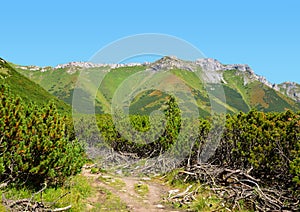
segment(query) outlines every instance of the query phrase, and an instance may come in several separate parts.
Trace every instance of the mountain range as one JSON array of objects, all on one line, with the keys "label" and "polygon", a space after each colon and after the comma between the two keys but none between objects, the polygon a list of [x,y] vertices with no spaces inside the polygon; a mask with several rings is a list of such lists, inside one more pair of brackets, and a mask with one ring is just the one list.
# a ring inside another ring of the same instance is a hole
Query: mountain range
[{"label": "mountain range", "polygon": [[[166,56],[152,63],[110,64],[95,64],[88,62],[73,62],[53,67],[23,66],[9,63],[2,59],[0,61],[0,81],[6,81],[22,96],[31,95],[30,99],[38,101],[58,98],[68,104],[72,104],[73,93],[78,79],[82,72],[91,76],[91,80],[99,72],[105,72],[105,76],[97,91],[95,102],[95,109],[97,113],[110,113],[114,95],[120,85],[125,82],[129,84],[126,80],[135,75],[148,72],[159,73],[169,73],[171,77],[164,79],[164,84],[172,84],[177,86],[176,83],[183,84],[189,89],[193,96],[195,101],[188,102],[199,108],[201,116],[207,116],[211,110],[212,104],[221,106],[226,108],[229,113],[235,113],[241,111],[246,112],[253,108],[264,112],[290,110],[300,110],[300,85],[293,82],[286,82],[279,84],[270,83],[266,78],[258,75],[247,65],[241,64],[222,64],[217,59],[205,58],[194,61],[186,61],[170,56]],[[154,88],[137,93],[128,105],[130,112],[138,114],[149,114],[156,109],[160,109],[162,105],[168,97],[167,93]],[[92,91],[98,83],[91,81],[84,83],[80,87],[82,95],[89,99]],[[218,91],[220,84],[225,95],[225,100],[220,98]],[[206,79],[202,82],[199,78],[199,72]],[[35,92],[39,91],[44,94],[36,94],[38,98],[33,98]],[[31,86],[27,86],[31,79]],[[134,87],[133,84],[126,87]],[[47,92],[53,95],[46,95]],[[26,91],[26,95],[21,94]]]}]

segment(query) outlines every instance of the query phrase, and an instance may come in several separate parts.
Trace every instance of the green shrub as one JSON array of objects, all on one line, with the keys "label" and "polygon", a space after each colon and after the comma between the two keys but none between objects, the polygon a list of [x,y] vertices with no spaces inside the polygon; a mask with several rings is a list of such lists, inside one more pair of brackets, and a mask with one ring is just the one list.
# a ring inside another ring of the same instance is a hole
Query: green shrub
[{"label": "green shrub", "polygon": [[[98,115],[97,118],[98,129],[100,130],[103,140],[116,151],[125,152],[137,153],[138,156],[143,157],[147,157],[151,156],[154,157],[170,148],[178,137],[181,125],[180,111],[174,98],[171,97],[166,103],[164,113],[167,120],[160,120],[159,116],[154,115],[150,118],[149,116],[133,115],[127,117],[120,111],[114,118],[119,122],[116,128],[113,118],[109,115]],[[84,129],[80,134],[82,135],[89,131],[91,132],[91,127],[87,116],[80,124],[80,129]],[[94,136],[87,135],[85,140],[89,140],[88,144],[91,144],[92,140],[101,143],[101,141],[94,139],[88,139]]]},{"label": "green shrub", "polygon": [[260,179],[265,183],[272,186],[277,185],[281,187],[290,188],[296,190],[299,185],[300,163],[300,115],[291,111],[287,111],[282,113],[266,113],[253,110],[246,114],[241,113],[227,117],[226,129],[214,158],[218,158],[223,164],[238,169],[249,169],[253,167],[251,174]]},{"label": "green shrub", "polygon": [[[149,121],[151,117],[135,115],[131,115],[128,122],[125,121],[121,115],[117,119],[121,122],[116,128],[114,121],[110,115],[99,115],[97,118],[97,123],[106,144],[116,151],[134,153],[141,158],[154,157],[166,152],[170,149],[174,151],[174,158],[179,158],[181,155],[186,156],[179,165],[182,167],[189,167],[200,162],[201,157],[206,141],[212,138],[212,133],[220,133],[220,142],[213,156],[209,159],[208,163],[235,170],[241,170],[245,171],[254,178],[259,180],[259,187],[263,189],[277,189],[287,193],[288,197],[284,204],[287,205],[296,199],[299,199],[300,177],[300,113],[289,111],[268,113],[252,110],[247,113],[239,112],[241,113],[226,116],[226,119],[224,131],[219,131],[220,128],[218,124],[222,124],[223,114],[217,117],[198,120],[198,117],[181,117],[180,111],[175,100],[171,98],[166,104],[165,111],[166,119],[160,133],[158,130],[161,123]],[[201,193],[191,207],[196,210],[212,210],[219,205],[221,200],[204,198]],[[200,174],[198,179],[194,178],[189,181],[185,178],[181,178],[176,170],[167,176],[176,187],[189,183],[193,184],[205,181]],[[148,134],[158,134],[158,137],[154,137],[140,136],[137,132],[154,132]],[[252,208],[246,197],[244,204],[242,199],[238,202],[246,208]],[[86,123],[87,133],[91,129],[90,125]],[[90,141],[95,141],[94,137],[90,136]],[[188,131],[183,131],[184,127],[188,128]],[[135,139],[127,139],[127,136]],[[134,129],[133,131],[124,129]],[[211,125],[215,122],[215,126]]]},{"label": "green shrub", "polygon": [[[263,184],[269,186],[274,186],[295,191],[299,190],[300,182],[300,114],[292,111],[268,113],[252,110],[247,113],[241,112],[237,114],[229,115],[228,113],[224,131],[222,133],[219,145],[215,153],[208,162],[213,163],[235,169],[251,170],[251,175],[260,179]],[[175,147],[175,156],[180,155],[176,153],[177,148],[182,155],[189,157],[180,165],[192,165],[199,162],[199,158],[205,142],[210,135],[211,125],[212,122],[217,123],[223,116],[217,117],[215,121],[207,119],[188,119],[188,124],[185,118],[180,117],[180,111],[174,99],[170,98],[166,105],[165,113],[166,119],[164,128],[160,133],[156,131],[162,123],[152,124],[150,128],[149,117],[134,115],[130,116],[130,127],[141,132],[155,132],[150,134],[158,134],[159,137],[152,138],[133,134],[134,142],[124,137],[114,125],[112,118],[108,115],[99,116],[97,122],[102,135],[107,144],[116,151],[136,153],[139,157],[155,157],[171,148]],[[180,135],[180,143],[176,142],[181,131],[181,126],[189,128],[189,134]],[[132,133],[127,130],[122,131],[126,133]],[[188,148],[191,143],[195,146]],[[194,128],[199,125],[199,129]]]},{"label": "green shrub", "polygon": [[58,113],[53,103],[51,103],[41,108],[32,103],[30,104],[24,104],[20,98],[12,96],[5,85],[0,85],[0,182],[7,181],[18,185],[23,183],[31,185],[39,185],[44,182],[51,184],[60,184],[69,176],[79,173],[84,162],[84,150],[82,146],[78,141],[70,139],[70,132],[66,126],[67,117],[61,117]]}]

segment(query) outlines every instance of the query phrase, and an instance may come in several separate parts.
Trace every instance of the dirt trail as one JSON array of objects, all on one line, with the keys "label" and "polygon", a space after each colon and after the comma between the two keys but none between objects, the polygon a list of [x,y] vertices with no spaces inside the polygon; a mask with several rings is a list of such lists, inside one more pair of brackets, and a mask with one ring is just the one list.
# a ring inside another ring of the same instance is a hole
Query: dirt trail
[{"label": "dirt trail", "polygon": [[[172,209],[170,206],[163,205],[162,200],[164,195],[168,194],[168,188],[158,183],[148,180],[144,180],[140,178],[129,177],[113,176],[113,179],[119,179],[126,184],[120,189],[118,189],[114,186],[108,184],[98,179],[102,174],[91,174],[89,169],[84,169],[81,175],[91,178],[93,181],[92,186],[97,187],[101,187],[106,189],[110,191],[115,195],[119,197],[127,206],[129,211],[140,212],[149,212],[172,211],[174,212],[179,210]],[[146,184],[149,190],[147,194],[143,196],[139,195],[135,190],[135,184],[140,184],[138,183]],[[95,196],[89,199],[90,202],[97,201],[98,198]]]}]

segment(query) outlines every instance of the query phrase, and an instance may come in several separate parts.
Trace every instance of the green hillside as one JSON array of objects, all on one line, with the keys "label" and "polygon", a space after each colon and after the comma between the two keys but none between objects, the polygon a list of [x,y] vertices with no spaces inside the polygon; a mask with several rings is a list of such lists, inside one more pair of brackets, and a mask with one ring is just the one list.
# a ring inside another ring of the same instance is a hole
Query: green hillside
[{"label": "green hillside", "polygon": [[[295,110],[299,110],[299,104],[295,101],[279,92],[269,87],[258,81],[253,81],[245,82],[245,79],[248,79],[250,76],[245,73],[243,75],[236,70],[224,71],[223,77],[229,86],[241,95],[243,101],[251,108],[256,108],[259,110],[267,112],[279,112],[284,111],[288,109]],[[230,97],[226,99],[229,100]]]},{"label": "green hillside", "polygon": [[[247,112],[252,108],[267,112],[272,111],[280,112],[288,109],[295,110],[300,110],[300,105],[296,101],[253,78],[250,73],[236,70],[229,70],[218,72],[224,78],[223,88],[226,99],[225,101],[220,101],[220,93],[217,93],[219,84],[212,84],[204,85],[199,79],[195,73],[189,70],[171,65],[168,70],[172,76],[167,79],[164,79],[163,83],[175,86],[178,84],[185,84],[193,95],[201,116],[206,116],[210,114],[211,110],[211,103],[214,103],[216,108],[226,108],[228,113]],[[89,80],[81,82],[80,92],[82,97],[88,99],[93,90],[98,90],[95,101],[96,113],[110,113],[112,100],[115,93],[119,86],[127,79],[137,73],[142,72],[154,65],[166,64],[172,58],[166,57],[147,66],[143,65],[137,66],[128,66],[112,69],[105,76],[99,88],[96,87],[99,73],[105,69],[101,68],[89,68],[85,69],[74,66],[56,69],[50,67],[35,71],[29,70],[30,68],[15,66],[16,70],[40,85],[49,92],[69,104],[72,104],[73,93],[80,71],[83,70]],[[150,114],[153,110],[160,109],[168,97],[168,95],[159,91],[153,90],[149,90],[143,93],[138,93],[129,105],[129,111],[133,114],[141,114],[145,115]],[[186,105],[193,104],[191,100],[187,100]],[[174,62],[182,62],[178,60]]]},{"label": "green hillside", "polygon": [[0,58],[0,84],[7,84],[10,88],[11,93],[12,93],[21,97],[25,102],[29,102],[33,101],[34,102],[40,106],[50,101],[53,101],[59,110],[62,111],[69,112],[71,108],[67,104],[60,100],[56,97],[50,94],[46,90],[36,83],[25,77],[14,69],[11,65],[4,60]]}]

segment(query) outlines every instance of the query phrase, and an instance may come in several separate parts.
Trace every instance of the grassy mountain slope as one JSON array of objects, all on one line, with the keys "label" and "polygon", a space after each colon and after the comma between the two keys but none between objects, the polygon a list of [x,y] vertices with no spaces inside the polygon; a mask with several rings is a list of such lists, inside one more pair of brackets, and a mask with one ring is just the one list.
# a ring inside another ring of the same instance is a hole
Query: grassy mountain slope
[{"label": "grassy mountain slope", "polygon": [[[216,108],[225,107],[229,113],[235,113],[241,111],[246,112],[253,108],[263,111],[283,111],[288,109],[295,110],[300,110],[300,104],[289,97],[277,91],[257,80],[253,80],[251,73],[234,70],[229,70],[218,72],[224,78],[223,87],[226,101],[220,101],[218,90],[218,86],[212,83],[205,86],[199,79],[194,72],[184,68],[178,67],[172,65],[168,70],[172,76],[168,79],[164,79],[164,84],[178,84],[182,83],[186,85],[196,100],[199,111],[202,116],[210,115],[212,102]],[[46,71],[31,71],[16,66],[18,71],[27,76],[32,80],[39,84],[52,94],[70,104],[72,103],[73,91],[81,69],[80,67],[70,67],[57,69],[47,68]],[[137,66],[116,68],[111,70],[107,73],[100,86],[96,95],[95,105],[97,113],[110,113],[110,106],[114,95],[119,86],[127,79],[139,72],[151,67],[151,63],[149,66]],[[159,109],[166,100],[168,95],[154,89],[142,93],[138,93],[129,105],[131,113],[145,114],[149,114],[154,110]],[[91,68],[83,70],[85,74],[89,75],[90,80],[82,82],[82,95],[88,97],[92,90],[96,90],[97,72],[101,71],[101,68]],[[168,58],[152,63],[156,65],[156,71],[159,71],[159,62],[163,63],[172,59]],[[191,100],[187,100],[186,105],[193,104]]]},{"label": "grassy mountain slope", "polygon": [[69,104],[71,104],[71,93],[76,82],[79,74],[78,72],[70,73],[63,69],[56,69],[58,70],[49,69],[45,72],[37,71],[30,71],[25,69],[18,68],[16,65],[15,69],[23,75],[42,86],[45,89],[52,94],[56,96],[60,99],[68,103]]},{"label": "grassy mountain slope", "polygon": [[70,111],[70,106],[60,100],[56,97],[50,94],[44,89],[41,86],[25,77],[21,74],[16,71],[11,65],[4,60],[0,58],[0,83],[2,84],[6,84],[10,87],[11,93],[12,93],[19,96],[26,102],[30,102],[32,101],[39,105],[42,105],[50,101],[53,101],[59,110],[67,112]]},{"label": "grassy mountain slope", "polygon": [[223,77],[229,86],[241,95],[242,98],[249,107],[250,108],[256,108],[259,110],[267,112],[274,111],[280,112],[288,109],[295,110],[299,110],[299,105],[295,101],[290,98],[258,81],[253,81],[249,80],[250,75],[248,77],[246,72],[242,74],[236,70],[224,71]]}]

